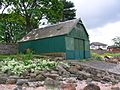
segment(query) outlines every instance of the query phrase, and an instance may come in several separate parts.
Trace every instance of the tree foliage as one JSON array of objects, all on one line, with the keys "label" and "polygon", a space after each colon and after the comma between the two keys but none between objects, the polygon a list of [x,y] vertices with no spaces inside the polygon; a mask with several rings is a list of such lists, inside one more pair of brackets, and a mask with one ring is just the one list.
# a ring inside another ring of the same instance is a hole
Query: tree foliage
[{"label": "tree foliage", "polygon": [[74,3],[70,1],[65,0],[61,0],[64,6],[63,15],[62,21],[65,21],[75,19],[76,14],[76,10],[74,8]]},{"label": "tree foliage", "polygon": [[15,14],[16,13],[12,13],[10,14],[4,14],[2,15],[1,13],[0,20],[0,41],[3,42],[9,43],[13,43],[17,42],[17,40],[21,38],[24,34],[25,33],[24,29],[23,25],[24,27],[23,22],[24,24],[24,18],[19,15]]},{"label": "tree foliage", "polygon": [[2,3],[2,4],[4,7],[3,11],[7,8],[9,7],[7,6],[12,6],[10,10],[8,10],[18,14],[19,15],[23,17],[24,17],[25,21],[25,29],[27,33],[33,29],[36,28],[38,28],[40,20],[44,17],[50,22],[54,23],[60,20],[62,16],[63,7],[62,2],[61,2],[58,0],[3,0]]},{"label": "tree foliage", "polygon": [[2,6],[2,2],[0,0],[0,10]]},{"label": "tree foliage", "polygon": [[113,38],[112,41],[113,41],[115,46],[120,47],[120,37],[116,36],[118,37]]},{"label": "tree foliage", "polygon": [[[63,5],[61,1],[57,0],[1,0],[0,2],[0,6],[2,6],[2,13],[0,15],[0,41],[5,41],[6,43],[15,42],[21,38],[21,37],[29,32],[33,29],[38,28],[40,21],[43,17],[47,19],[49,22],[54,23],[60,21],[62,17],[63,11]],[[7,10],[7,14],[6,14],[3,12]]]}]

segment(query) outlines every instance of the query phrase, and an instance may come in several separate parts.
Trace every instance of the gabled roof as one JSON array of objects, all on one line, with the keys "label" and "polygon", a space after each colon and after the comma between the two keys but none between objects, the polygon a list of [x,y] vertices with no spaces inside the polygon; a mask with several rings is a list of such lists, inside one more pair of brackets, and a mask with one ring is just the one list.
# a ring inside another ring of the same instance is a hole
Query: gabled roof
[{"label": "gabled roof", "polygon": [[97,42],[93,42],[89,45],[101,46],[106,46],[108,45],[103,43]]},{"label": "gabled roof", "polygon": [[41,28],[35,29],[30,32],[19,41],[22,42],[30,40],[34,40],[44,38],[56,36],[68,34],[78,22],[81,22],[82,25],[82,21],[79,19],[72,19],[74,20],[64,21],[66,22],[61,22],[57,24],[48,26]]}]

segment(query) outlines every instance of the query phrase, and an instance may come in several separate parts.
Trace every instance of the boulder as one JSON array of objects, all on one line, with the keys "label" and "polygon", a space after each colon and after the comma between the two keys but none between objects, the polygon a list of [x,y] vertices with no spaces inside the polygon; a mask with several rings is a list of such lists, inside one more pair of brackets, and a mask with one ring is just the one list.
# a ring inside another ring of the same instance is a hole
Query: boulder
[{"label": "boulder", "polygon": [[76,86],[72,83],[67,83],[65,84],[64,82],[61,86],[61,90],[76,90]]},{"label": "boulder", "polygon": [[53,71],[52,69],[51,74],[58,74],[58,72],[57,71]]},{"label": "boulder", "polygon": [[36,76],[35,79],[39,81],[44,81],[46,77],[44,75],[40,74]]},{"label": "boulder", "polygon": [[45,76],[46,77],[48,77],[54,79],[54,80],[58,77],[60,76],[57,74],[46,73]]},{"label": "boulder", "polygon": [[105,76],[101,79],[104,81],[109,82],[111,81],[111,77],[109,76]]},{"label": "boulder", "polygon": [[71,66],[68,71],[72,74],[77,74],[78,70],[79,71],[75,66]]},{"label": "boulder", "polygon": [[72,77],[67,79],[66,78],[66,83],[77,83],[77,82],[76,78]]},{"label": "boulder", "polygon": [[94,84],[89,84],[85,87],[84,88],[83,90],[100,90],[100,87]]},{"label": "boulder", "polygon": [[93,77],[92,76],[91,74],[84,71],[78,71],[77,73],[79,74],[78,79],[81,80],[89,78]]},{"label": "boulder", "polygon": [[7,78],[8,77],[4,77],[0,76],[0,84],[6,84]]},{"label": "boulder", "polygon": [[16,84],[17,79],[7,79],[6,84]]},{"label": "boulder", "polygon": [[53,78],[49,78],[47,77],[44,82],[45,86],[49,86],[47,87],[51,86],[54,87],[58,87],[60,85],[60,81],[52,79]]},{"label": "boulder", "polygon": [[70,73],[60,65],[58,65],[57,64],[56,69],[58,72],[58,74],[64,77],[69,77],[70,75]]},{"label": "boulder", "polygon": [[36,76],[36,73],[30,73],[30,77],[33,78],[37,77]]},{"label": "boulder", "polygon": [[28,83],[28,79],[18,79],[16,83],[16,85],[21,86],[25,83],[27,84]]},{"label": "boulder", "polygon": [[77,64],[75,65],[76,69],[77,69],[81,71],[82,71],[83,68],[79,65]]},{"label": "boulder", "polygon": [[37,81],[35,82],[28,82],[28,86],[31,87],[35,87],[44,86],[44,81],[40,82],[42,81]]},{"label": "boulder", "polygon": [[87,78],[86,82],[87,84],[91,84],[92,82],[92,78]]},{"label": "boulder", "polygon": [[22,87],[23,86],[18,86],[13,89],[15,90],[23,90]]}]

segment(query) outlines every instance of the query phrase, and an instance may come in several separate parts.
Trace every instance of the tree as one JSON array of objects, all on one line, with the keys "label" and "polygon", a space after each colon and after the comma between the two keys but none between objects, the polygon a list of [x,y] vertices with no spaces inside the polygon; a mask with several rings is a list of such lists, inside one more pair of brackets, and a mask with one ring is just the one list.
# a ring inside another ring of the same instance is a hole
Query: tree
[{"label": "tree", "polygon": [[0,0],[0,10],[2,6],[2,2]]},{"label": "tree", "polygon": [[120,37],[116,36],[118,37],[113,38],[112,41],[113,41],[115,46],[120,47]]},{"label": "tree", "polygon": [[40,20],[44,17],[45,18],[50,22],[54,23],[59,21],[61,19],[63,10],[63,5],[61,1],[57,0],[3,0],[2,3],[3,7],[4,5],[3,13],[4,11],[4,10],[8,8],[8,6],[12,6],[10,10],[9,8],[9,12],[15,13],[21,16],[25,19],[25,24],[24,22],[26,33],[27,33],[33,29],[38,28]]},{"label": "tree", "polygon": [[23,25],[24,21],[24,18],[19,15],[15,14],[16,13],[13,13],[9,14],[1,14],[0,17],[0,40],[1,42],[12,43],[16,43],[18,39],[19,40],[25,33],[24,29],[26,28],[22,27],[25,25]]},{"label": "tree", "polygon": [[61,0],[64,6],[63,15],[62,21],[65,21],[75,19],[76,14],[76,10],[74,8],[74,3],[70,1],[65,0]]}]

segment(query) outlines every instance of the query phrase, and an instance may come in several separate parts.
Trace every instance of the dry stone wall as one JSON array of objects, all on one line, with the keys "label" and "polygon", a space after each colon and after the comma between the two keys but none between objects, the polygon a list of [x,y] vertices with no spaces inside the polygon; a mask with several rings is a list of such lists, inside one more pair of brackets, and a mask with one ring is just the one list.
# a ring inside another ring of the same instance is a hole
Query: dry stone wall
[{"label": "dry stone wall", "polygon": [[16,44],[10,44],[0,43],[0,54],[16,54],[17,53],[18,45]]}]

